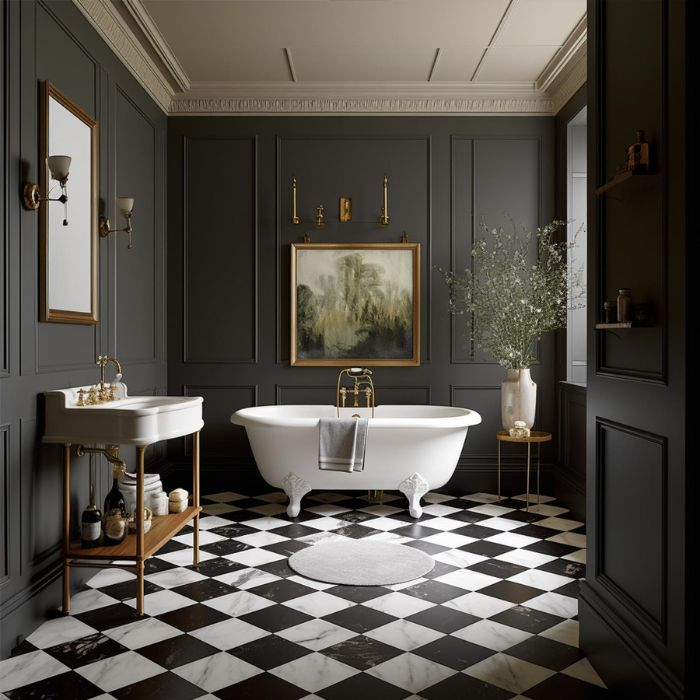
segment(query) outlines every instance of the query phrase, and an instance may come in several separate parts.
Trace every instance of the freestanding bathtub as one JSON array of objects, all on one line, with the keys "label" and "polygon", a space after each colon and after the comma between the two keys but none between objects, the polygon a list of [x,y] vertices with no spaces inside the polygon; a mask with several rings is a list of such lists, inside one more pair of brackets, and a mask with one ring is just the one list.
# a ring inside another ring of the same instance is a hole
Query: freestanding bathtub
[{"label": "freestanding bathtub", "polygon": [[470,426],[481,423],[480,414],[468,409],[442,406],[386,405],[376,407],[373,419],[369,408],[341,408],[341,418],[356,414],[369,418],[364,468],[361,472],[346,472],[319,470],[318,463],[319,442],[318,422],[321,417],[334,417],[337,409],[330,405],[288,405],[251,407],[236,411],[231,417],[232,423],[245,427],[259,471],[269,485],[283,489],[289,498],[288,515],[295,518],[299,513],[301,498],[312,489],[374,490],[399,489],[408,498],[411,517],[421,517],[420,497],[427,492],[447,483],[454,471]]}]

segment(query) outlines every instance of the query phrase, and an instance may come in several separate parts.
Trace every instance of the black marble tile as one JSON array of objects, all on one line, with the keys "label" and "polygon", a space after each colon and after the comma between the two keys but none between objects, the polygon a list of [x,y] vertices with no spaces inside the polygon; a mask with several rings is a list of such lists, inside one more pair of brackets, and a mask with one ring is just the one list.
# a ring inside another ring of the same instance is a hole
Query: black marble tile
[{"label": "black marble tile", "polygon": [[360,605],[333,613],[322,618],[330,623],[335,624],[355,632],[361,634],[394,621],[395,617],[380,611]]},{"label": "black marble tile", "polygon": [[313,618],[309,615],[283,605],[275,605],[242,616],[238,618],[253,625],[270,632],[277,632],[303,623]]},{"label": "black marble tile", "polygon": [[585,564],[563,559],[556,559],[540,566],[536,569],[562,575],[577,579],[585,577]]},{"label": "black marble tile", "polygon": [[371,529],[371,521],[367,525],[357,524],[350,524],[331,531],[333,532],[331,533],[355,539],[361,539],[370,535],[381,534],[382,530]]},{"label": "black marble tile", "polygon": [[433,569],[423,575],[423,578],[432,579],[437,578],[451,572],[459,569],[460,567],[455,566],[442,562],[436,560]]},{"label": "black marble tile", "polygon": [[[324,516],[319,515],[319,514],[302,509],[297,517],[293,518],[289,517],[286,512],[278,514],[275,517],[282,520],[285,520],[293,524],[299,524],[308,521],[314,520]],[[312,505],[319,505],[317,502]],[[276,533],[277,528],[274,528]]]},{"label": "black marble tile", "polygon": [[360,523],[364,522],[368,520],[376,519],[378,516],[369,513],[353,510],[353,511],[342,513],[335,516],[332,516],[350,523]]},{"label": "black marble tile", "polygon": [[322,650],[322,654],[345,664],[363,671],[402,654],[403,651],[380,641],[360,635]]},{"label": "black marble tile", "polygon": [[463,699],[476,700],[510,700],[514,694],[485,682],[462,673],[457,673],[438,683],[421,691],[421,697],[427,700],[459,700]]},{"label": "black marble tile", "polygon": [[38,648],[25,639],[22,641],[11,650],[11,656],[13,657],[21,655],[25,653],[29,653],[37,650]]},{"label": "black marble tile", "polygon": [[[435,518],[437,516],[423,512],[419,518],[414,518],[406,509],[399,512],[393,513],[389,516],[394,520],[395,520],[412,524],[424,524]],[[406,501],[392,502],[390,505],[394,507],[401,507]],[[399,502],[399,506],[395,504]]]},{"label": "black marble tile", "polygon": [[187,568],[200,573],[205,576],[214,577],[218,576],[248,567],[244,565],[219,556],[218,558],[210,559],[200,562],[198,566],[188,565]]},{"label": "black marble tile", "polygon": [[281,603],[306,595],[316,592],[316,590],[293,581],[283,579],[268,583],[255,587],[254,592],[257,595],[273,601],[277,603]]},{"label": "black marble tile", "polygon": [[258,569],[283,578],[287,578],[298,574],[288,566],[287,559],[279,559],[281,560],[273,561],[265,564],[254,566]]},{"label": "black marble tile", "polygon": [[509,648],[507,654],[544,667],[553,670],[559,671],[571,665],[584,656],[578,648],[543,637],[535,635]]},{"label": "black marble tile", "polygon": [[483,539],[501,534],[502,534],[502,531],[496,529],[483,526],[476,524],[470,524],[453,531],[456,534],[471,537],[477,539]]},{"label": "black marble tile", "polygon": [[245,551],[253,548],[253,547],[237,540],[229,539],[224,539],[204,545],[200,547],[201,550],[219,557]]},{"label": "black marble tile", "polygon": [[170,553],[182,550],[188,548],[188,546],[176,540],[171,539],[166,542],[159,548],[158,553],[161,554]]},{"label": "black marble tile", "polygon": [[176,609],[157,616],[158,619],[184,632],[187,632],[219,622],[230,618],[230,616],[206,605],[197,604]]},{"label": "black marble tile", "polygon": [[459,549],[469,552],[493,558],[511,550],[513,548],[493,542],[489,542],[481,540],[459,547]]},{"label": "black marble tile", "polygon": [[216,516],[221,518],[232,522],[239,523],[243,522],[247,520],[253,519],[253,517],[260,517],[260,515],[252,513],[246,510],[240,510],[227,513],[217,513]]},{"label": "black marble tile", "polygon": [[574,598],[578,598],[580,591],[580,584],[579,580],[574,580],[569,583],[561,587],[554,590],[553,592],[564,595]]},{"label": "black marble tile", "polygon": [[425,538],[434,535],[441,534],[442,531],[422,524],[415,523],[410,525],[400,527],[391,531],[394,534],[404,537],[408,537],[416,539]]},{"label": "black marble tile", "polygon": [[467,567],[467,568],[474,571],[503,579],[505,579],[527,570],[525,567],[508,562],[495,559],[489,559]]},{"label": "black marble tile", "polygon": [[[453,508],[457,508],[460,510],[464,510],[468,508],[474,507],[478,503],[471,501],[466,500],[459,498],[454,498],[449,500],[440,502],[439,505],[445,506]],[[457,514],[452,513],[444,517],[452,517]]]},{"label": "black marble tile", "polygon": [[438,605],[410,616],[405,619],[416,624],[447,634],[451,633],[480,621],[481,618],[456,610]]},{"label": "black marble tile", "polygon": [[220,581],[209,578],[176,587],[171,589],[174,592],[187,597],[198,602],[201,602],[215,598],[235,592],[235,588]]},{"label": "black marble tile", "polygon": [[517,605],[490,618],[491,620],[525,631],[536,634],[564,621],[564,618],[523,606]]},{"label": "black marble tile", "polygon": [[85,700],[103,694],[101,689],[74,671],[70,671],[62,674],[49,677],[39,681],[22,686],[13,690],[3,691],[6,697],[15,700],[35,699],[48,700],[62,700],[68,698],[72,700]]},{"label": "black marble tile", "polygon": [[71,669],[128,651],[128,649],[100,632],[70,642],[57,645],[43,650]]},{"label": "black marble tile", "polygon": [[614,696],[604,689],[575,678],[559,673],[547,679],[541,683],[527,690],[527,697],[533,700],[551,700],[555,698],[566,698],[566,700],[605,700]]},{"label": "black marble tile", "polygon": [[138,649],[138,653],[165,668],[172,669],[208,656],[218,653],[220,650],[188,634],[183,634]]},{"label": "black marble tile", "polygon": [[304,525],[300,523],[293,522],[289,524],[274,529],[274,534],[291,538],[299,538],[319,533],[318,530]]},{"label": "black marble tile", "polygon": [[402,543],[406,546],[420,550],[431,556],[438,553],[446,551],[451,548],[438,545],[430,542],[426,542],[422,540],[415,540]]},{"label": "black marble tile", "polygon": [[479,589],[479,593],[518,604],[522,603],[544,593],[544,590],[510,581],[502,580],[497,583]]},{"label": "black marble tile", "polygon": [[547,517],[539,513],[533,511],[517,510],[507,514],[508,519],[525,523],[534,523]]},{"label": "black marble tile", "polygon": [[464,595],[464,589],[433,580],[428,580],[403,589],[402,593],[434,603],[443,603],[454,598]]},{"label": "black marble tile", "polygon": [[481,661],[493,655],[494,651],[478,645],[449,635],[413,650],[412,653],[448,667],[460,671]]},{"label": "black marble tile", "polygon": [[235,538],[242,537],[246,535],[255,534],[259,532],[259,530],[243,524],[233,524],[229,525],[222,525],[208,530],[213,534],[228,538]]},{"label": "black marble tile", "polygon": [[578,550],[579,548],[560,543],[548,541],[541,541],[523,547],[522,549],[526,550],[558,557],[566,555]]},{"label": "black marble tile", "polygon": [[216,697],[225,700],[297,700],[309,694],[306,690],[300,688],[278,677],[268,673],[261,673],[238,683],[216,691]]},{"label": "black marble tile", "polygon": [[[249,497],[228,502],[231,505],[241,509],[249,509],[255,507],[266,505],[269,503],[265,501],[255,498]],[[259,518],[259,515],[255,516]]]},{"label": "black marble tile", "polygon": [[410,696],[408,692],[396,686],[364,673],[359,673],[351,677],[317,692],[316,695],[328,700],[401,700]]},{"label": "black marble tile", "polygon": [[275,543],[271,545],[267,545],[261,549],[283,555],[288,557],[300,550],[311,546],[311,544],[297,541],[291,539],[281,542]]},{"label": "black marble tile", "polygon": [[[492,516],[468,510],[464,510],[458,513],[454,513],[450,515],[450,519],[461,521],[467,524],[473,524],[492,517]],[[472,504],[473,506],[478,504]]]},{"label": "black marble tile", "polygon": [[146,575],[160,572],[175,568],[177,568],[177,565],[159,557],[157,555],[149,558],[144,562],[144,571]]},{"label": "black marble tile", "polygon": [[325,590],[326,593],[357,603],[362,603],[387,594],[387,589],[380,586],[355,586],[339,585]]},{"label": "black marble tile", "polygon": [[516,534],[521,534],[530,537],[534,537],[543,540],[561,533],[558,531],[553,529],[540,526],[536,524],[528,524],[511,531]]},{"label": "black marble tile", "polygon": [[[120,601],[130,600],[136,597],[136,579],[133,579],[104,587],[99,589],[102,593]],[[144,591],[146,595],[163,590],[163,588],[145,579],[144,584]]]},{"label": "black marble tile", "polygon": [[205,694],[203,690],[181,677],[171,672],[166,672],[110,692],[112,696],[119,700],[128,698],[136,700],[158,699],[177,700],[192,700]]},{"label": "black marble tile", "polygon": [[[130,623],[142,619],[138,614],[135,609],[122,603],[107,606],[76,615],[76,619],[97,630],[101,631]],[[131,585],[135,586],[134,581]]]},{"label": "black marble tile", "polygon": [[309,649],[272,634],[246,644],[228,649],[230,654],[262,669],[267,670],[295,660],[311,653]]}]

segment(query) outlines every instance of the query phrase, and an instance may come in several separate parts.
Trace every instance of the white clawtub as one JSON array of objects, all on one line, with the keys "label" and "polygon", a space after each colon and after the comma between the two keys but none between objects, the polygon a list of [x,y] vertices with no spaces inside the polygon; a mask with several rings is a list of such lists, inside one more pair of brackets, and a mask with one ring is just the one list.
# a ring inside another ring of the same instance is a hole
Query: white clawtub
[{"label": "white clawtub", "polygon": [[289,498],[288,515],[295,518],[299,513],[301,498],[312,489],[375,490],[398,489],[408,497],[411,517],[418,518],[421,514],[420,497],[430,490],[448,483],[456,467],[469,427],[481,423],[481,415],[469,409],[443,406],[391,405],[377,406],[372,419],[370,408],[341,409],[341,416],[346,417],[356,413],[369,418],[364,471],[350,473],[318,469],[319,436],[318,429],[319,418],[336,416],[336,407],[329,405],[253,406],[236,411],[231,417],[232,423],[245,427],[260,474],[269,485],[283,489]]}]

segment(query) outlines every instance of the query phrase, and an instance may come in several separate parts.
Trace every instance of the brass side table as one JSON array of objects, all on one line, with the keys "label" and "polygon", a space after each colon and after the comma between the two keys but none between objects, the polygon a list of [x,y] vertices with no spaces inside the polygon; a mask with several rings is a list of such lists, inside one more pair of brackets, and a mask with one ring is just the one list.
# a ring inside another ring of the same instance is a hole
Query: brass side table
[{"label": "brass side table", "polygon": [[536,431],[531,431],[529,437],[511,437],[507,431],[498,431],[496,434],[498,450],[498,499],[501,500],[501,442],[522,443],[527,444],[527,465],[526,488],[526,511],[529,511],[530,468],[531,466],[531,448],[532,444],[537,444],[537,503],[539,506],[540,494],[540,462],[541,444],[552,440],[552,434],[548,432]]}]

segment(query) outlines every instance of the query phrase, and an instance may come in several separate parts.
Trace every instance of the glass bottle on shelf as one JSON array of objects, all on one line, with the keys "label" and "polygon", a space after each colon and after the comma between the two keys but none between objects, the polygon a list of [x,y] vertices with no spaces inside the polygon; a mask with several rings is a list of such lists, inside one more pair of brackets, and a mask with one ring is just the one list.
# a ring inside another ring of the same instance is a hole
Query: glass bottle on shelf
[{"label": "glass bottle on shelf", "polygon": [[105,499],[104,510],[104,521],[103,525],[104,535],[104,546],[110,546],[119,544],[124,540],[127,530],[127,515],[124,497],[118,486],[118,482],[123,474],[124,470],[123,466],[114,465],[113,470],[113,482],[112,487]]},{"label": "glass bottle on shelf", "polygon": [[632,321],[632,306],[631,289],[627,288],[621,288],[618,290],[617,305],[617,319],[618,323],[628,323]]},{"label": "glass bottle on shelf", "polygon": [[92,453],[90,456],[89,475],[89,504],[82,514],[81,519],[81,544],[82,548],[93,548],[100,545],[102,514],[96,505],[95,498],[95,485],[93,457]]}]

